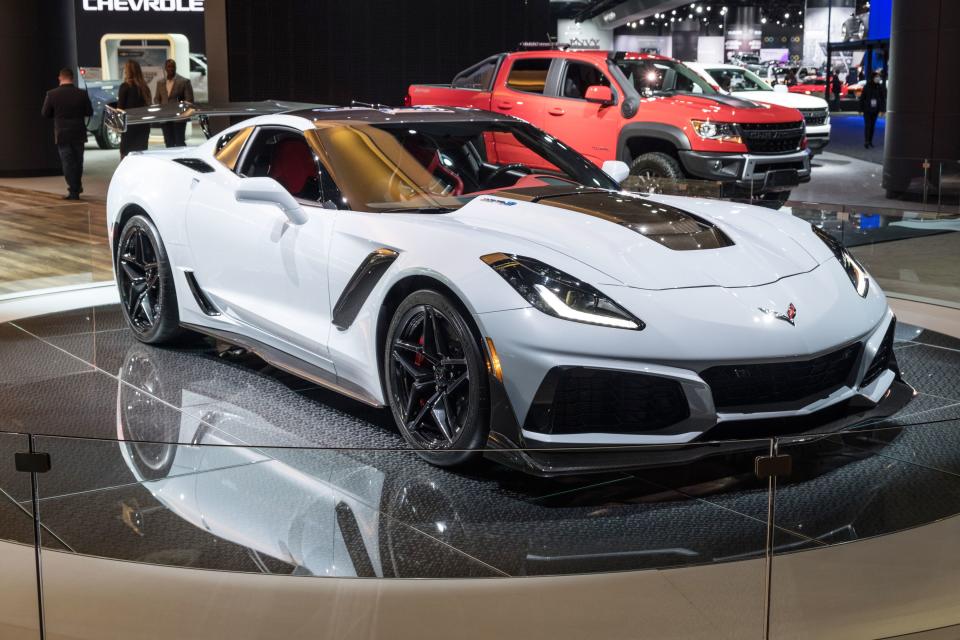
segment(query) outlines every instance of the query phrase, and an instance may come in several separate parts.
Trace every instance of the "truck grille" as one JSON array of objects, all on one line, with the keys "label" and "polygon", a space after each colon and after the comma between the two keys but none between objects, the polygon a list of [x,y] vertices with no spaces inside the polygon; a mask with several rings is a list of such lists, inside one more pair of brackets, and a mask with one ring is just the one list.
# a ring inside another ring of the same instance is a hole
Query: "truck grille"
[{"label": "truck grille", "polygon": [[739,125],[744,142],[750,152],[763,153],[778,153],[798,150],[804,133],[804,126],[802,122],[793,122],[791,123],[745,123]]},{"label": "truck grille", "polygon": [[661,430],[689,418],[689,405],[681,385],[675,380],[635,373],[585,368],[553,369],[544,381],[527,421],[528,427],[544,433],[563,434],[599,432],[610,433],[643,433]]},{"label": "truck grille", "polygon": [[811,360],[774,363],[714,366],[699,374],[710,385],[715,405],[720,410],[781,403],[792,403],[816,396],[825,397],[846,383],[857,360],[861,345],[857,343]]},{"label": "truck grille", "polygon": [[822,109],[799,109],[807,126],[819,126],[825,124],[828,114],[828,110],[824,108]]}]

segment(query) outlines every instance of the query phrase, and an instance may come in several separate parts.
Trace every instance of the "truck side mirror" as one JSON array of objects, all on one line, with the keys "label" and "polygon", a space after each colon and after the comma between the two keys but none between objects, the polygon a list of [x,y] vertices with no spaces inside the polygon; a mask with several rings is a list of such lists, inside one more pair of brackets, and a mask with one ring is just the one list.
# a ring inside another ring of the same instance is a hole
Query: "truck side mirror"
[{"label": "truck side mirror", "polygon": [[590,85],[586,91],[585,98],[588,102],[597,103],[606,106],[613,105],[614,101],[612,91],[609,86],[597,85]]}]

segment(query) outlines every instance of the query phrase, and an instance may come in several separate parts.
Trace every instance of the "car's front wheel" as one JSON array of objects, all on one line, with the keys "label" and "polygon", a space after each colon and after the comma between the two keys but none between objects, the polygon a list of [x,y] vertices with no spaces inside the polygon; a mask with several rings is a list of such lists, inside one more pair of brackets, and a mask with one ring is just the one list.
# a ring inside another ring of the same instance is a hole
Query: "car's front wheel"
[{"label": "car's front wheel", "polygon": [[105,122],[102,122],[99,128],[94,134],[95,139],[100,149],[114,149],[118,148],[120,144],[121,134],[107,126]]},{"label": "car's front wheel", "polygon": [[454,466],[473,461],[481,454],[489,428],[489,398],[486,363],[477,338],[460,309],[444,295],[431,290],[420,290],[409,295],[398,307],[389,326],[385,343],[384,376],[388,402],[395,420],[403,436],[427,461],[440,466]]},{"label": "car's front wheel", "polygon": [[149,344],[172,344],[181,342],[191,334],[180,327],[177,299],[172,270],[160,235],[150,219],[142,215],[134,215],[123,225],[117,245],[115,269],[122,308],[126,321],[139,341]]}]

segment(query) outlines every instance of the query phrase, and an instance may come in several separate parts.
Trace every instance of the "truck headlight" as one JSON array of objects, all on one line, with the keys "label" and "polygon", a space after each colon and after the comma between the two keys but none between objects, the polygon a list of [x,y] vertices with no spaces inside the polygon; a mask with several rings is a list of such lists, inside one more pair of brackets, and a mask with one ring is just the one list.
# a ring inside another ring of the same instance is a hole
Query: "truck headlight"
[{"label": "truck headlight", "polygon": [[832,236],[818,227],[811,225],[814,233],[828,246],[842,266],[850,279],[855,289],[860,296],[865,298],[869,290],[869,277],[866,271],[863,267],[843,245]]},{"label": "truck headlight", "polygon": [[691,125],[698,136],[704,139],[717,140],[723,142],[727,142],[742,143],[742,138],[736,124],[730,123],[720,123],[707,120],[691,120]]},{"label": "truck headlight", "polygon": [[625,329],[640,330],[645,329],[645,323],[592,286],[533,258],[497,253],[492,253],[480,258],[501,276],[526,300],[540,311],[559,318],[578,322]]}]

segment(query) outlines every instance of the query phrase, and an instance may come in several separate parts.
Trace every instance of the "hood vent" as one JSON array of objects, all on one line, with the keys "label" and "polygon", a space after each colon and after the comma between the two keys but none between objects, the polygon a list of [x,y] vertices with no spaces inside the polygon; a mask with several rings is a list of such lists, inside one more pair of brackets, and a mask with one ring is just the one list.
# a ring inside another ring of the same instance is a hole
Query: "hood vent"
[{"label": "hood vent", "polygon": [[497,194],[507,197],[536,202],[593,216],[624,226],[670,249],[681,251],[711,249],[733,246],[734,242],[719,228],[710,222],[682,209],[634,195],[608,191],[587,189],[573,191],[561,188],[545,189],[521,189]]}]

